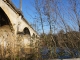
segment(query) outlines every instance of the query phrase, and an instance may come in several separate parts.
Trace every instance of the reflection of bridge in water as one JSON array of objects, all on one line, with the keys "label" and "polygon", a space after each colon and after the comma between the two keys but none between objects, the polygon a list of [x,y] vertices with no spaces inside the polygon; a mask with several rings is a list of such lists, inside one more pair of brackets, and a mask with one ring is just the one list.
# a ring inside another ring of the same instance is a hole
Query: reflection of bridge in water
[{"label": "reflection of bridge in water", "polygon": [[[8,0],[0,0],[0,32],[1,30],[0,35],[0,45],[2,45],[0,48],[1,48],[0,52],[1,50],[0,56],[4,57],[7,57],[11,54],[16,55],[17,53],[16,53],[18,50],[18,53],[21,51],[23,51],[24,54],[25,52],[25,50],[28,50],[26,52],[31,52],[29,48],[32,48],[30,47],[32,43],[32,47],[34,44],[35,46],[36,38],[39,37],[35,30],[32,28],[30,24],[26,21],[21,12],[22,11],[18,11],[12,3]],[[7,50],[6,53],[5,52],[4,54],[5,48]],[[22,54],[23,56],[25,55],[21,53],[19,54]],[[34,37],[34,39],[30,38],[33,37]],[[23,49],[24,47],[25,49]],[[9,52],[10,50],[10,54]],[[13,54],[14,52],[15,54]],[[5,54],[5,56],[3,55]]]}]

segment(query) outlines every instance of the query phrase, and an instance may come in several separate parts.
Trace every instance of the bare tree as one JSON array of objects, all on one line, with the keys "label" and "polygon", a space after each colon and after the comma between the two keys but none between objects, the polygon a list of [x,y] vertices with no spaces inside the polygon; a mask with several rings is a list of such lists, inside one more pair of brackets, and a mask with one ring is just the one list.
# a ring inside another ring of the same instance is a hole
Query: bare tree
[{"label": "bare tree", "polygon": [[[80,4],[79,4],[80,1],[79,0],[68,0],[70,4],[71,11],[73,11],[74,12],[74,15],[73,16],[75,15],[76,19],[75,18],[73,19],[75,23],[76,22],[78,26],[78,30],[80,32],[80,18],[79,17],[80,17],[79,11],[80,11],[80,8],[78,8],[78,7]],[[75,20],[74,20],[75,19]]]},{"label": "bare tree", "polygon": [[[41,26],[43,32],[42,32],[44,35],[44,25],[43,16],[42,18],[43,14],[41,10],[42,6],[42,5],[39,0],[35,0],[35,8],[39,16],[39,18]],[[41,1],[42,1],[43,0],[41,0]]]}]

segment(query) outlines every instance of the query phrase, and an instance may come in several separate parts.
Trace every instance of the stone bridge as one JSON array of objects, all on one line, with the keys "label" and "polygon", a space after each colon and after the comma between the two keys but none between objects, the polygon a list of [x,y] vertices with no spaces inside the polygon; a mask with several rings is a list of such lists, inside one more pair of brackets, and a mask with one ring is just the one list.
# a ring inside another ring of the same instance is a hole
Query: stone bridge
[{"label": "stone bridge", "polygon": [[[36,43],[38,39],[37,39],[39,36],[37,33],[31,26],[23,16],[21,11],[16,8],[12,3],[10,0],[0,0],[0,51],[2,51],[2,53],[0,53],[1,54],[3,55],[5,52],[4,51],[4,47],[6,51],[9,51],[6,49],[10,49],[10,51],[14,52],[9,54],[8,53],[7,53],[3,56],[7,57],[11,55],[10,54],[16,54],[17,56],[16,52],[20,51],[23,47],[24,51],[24,53],[25,53],[29,54],[28,53],[30,54],[31,53],[31,49],[35,48],[35,47],[37,43]],[[24,56],[24,54],[20,54],[23,56]]]},{"label": "stone bridge", "polygon": [[[22,14],[22,12],[15,7],[11,2],[10,0],[0,0],[0,15],[4,16],[6,18],[3,20],[0,20],[0,24],[1,26],[6,25],[10,25],[12,30],[14,30],[15,34],[29,34],[30,36],[34,36],[33,35],[37,37],[38,37],[38,34],[37,33],[31,26],[27,21],[27,19],[26,21]],[[0,18],[1,19],[1,16]]]}]

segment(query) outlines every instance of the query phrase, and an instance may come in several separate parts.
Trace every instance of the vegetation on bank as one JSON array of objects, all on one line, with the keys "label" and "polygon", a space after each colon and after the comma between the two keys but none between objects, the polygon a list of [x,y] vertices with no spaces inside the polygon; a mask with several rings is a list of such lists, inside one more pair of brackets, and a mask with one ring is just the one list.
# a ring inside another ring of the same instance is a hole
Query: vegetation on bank
[{"label": "vegetation on bank", "polygon": [[64,32],[62,29],[58,34],[42,34],[41,37],[42,43],[43,45],[40,47],[44,47],[43,46],[45,43],[45,45],[49,51],[50,52],[46,52],[49,54],[49,58],[76,58],[80,57],[80,32],[73,31],[65,33]]}]

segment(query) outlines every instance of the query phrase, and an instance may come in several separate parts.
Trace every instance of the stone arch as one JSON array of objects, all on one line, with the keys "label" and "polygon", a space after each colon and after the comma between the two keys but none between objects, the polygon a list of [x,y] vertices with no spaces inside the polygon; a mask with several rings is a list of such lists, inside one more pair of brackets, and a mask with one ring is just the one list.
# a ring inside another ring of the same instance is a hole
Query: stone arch
[{"label": "stone arch", "polygon": [[37,36],[33,33],[32,37],[33,37]]},{"label": "stone arch", "polygon": [[29,30],[26,26],[23,30],[24,35],[27,35],[25,34],[30,35],[31,35]]},{"label": "stone arch", "polygon": [[0,27],[5,25],[9,25],[11,28],[12,29],[13,29],[12,25],[10,21],[10,20],[7,15],[0,6]]},{"label": "stone arch", "polygon": [[38,37],[36,34],[36,39]]}]

